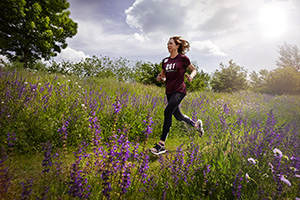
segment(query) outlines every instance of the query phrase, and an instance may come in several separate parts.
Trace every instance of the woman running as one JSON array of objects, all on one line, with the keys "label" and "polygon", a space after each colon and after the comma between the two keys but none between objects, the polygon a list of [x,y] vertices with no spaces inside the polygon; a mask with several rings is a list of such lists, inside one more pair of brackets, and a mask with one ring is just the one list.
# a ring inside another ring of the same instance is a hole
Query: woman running
[{"label": "woman running", "polygon": [[[166,152],[165,142],[169,133],[172,122],[172,114],[178,121],[183,121],[188,124],[196,128],[200,136],[204,135],[203,125],[200,119],[195,122],[187,116],[182,114],[179,108],[179,106],[186,94],[186,86],[184,82],[184,75],[190,83],[196,75],[197,71],[191,63],[189,59],[185,54],[189,49],[190,46],[188,41],[179,36],[174,36],[169,39],[167,46],[170,56],[163,59],[162,64],[162,69],[161,73],[157,76],[156,81],[166,81],[166,92],[168,104],[164,111],[164,121],[162,133],[160,140],[150,151],[152,154],[158,155]],[[186,68],[190,69],[191,73],[190,75],[186,75]]]}]

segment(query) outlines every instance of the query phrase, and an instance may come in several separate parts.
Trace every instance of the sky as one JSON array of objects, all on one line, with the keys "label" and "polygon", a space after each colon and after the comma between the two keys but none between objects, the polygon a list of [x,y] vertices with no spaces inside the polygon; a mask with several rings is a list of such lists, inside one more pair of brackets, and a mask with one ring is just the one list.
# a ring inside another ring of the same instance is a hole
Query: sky
[{"label": "sky", "polygon": [[227,65],[230,60],[243,67],[249,72],[264,69],[271,70],[276,68],[276,61],[279,57],[279,46],[286,43],[300,47],[300,0],[294,0],[176,0],[69,0],[70,4],[71,19],[78,23],[78,33],[72,38],[67,39],[68,47],[53,59],[58,62],[63,60],[67,61],[78,62],[82,59],[94,56],[108,56],[114,60],[121,57],[133,61],[140,60],[153,63],[160,63],[162,59],[168,56],[167,43],[170,37],[180,35],[190,42],[190,51],[186,54],[192,62],[196,62],[198,67],[208,73],[220,68],[220,63]]}]

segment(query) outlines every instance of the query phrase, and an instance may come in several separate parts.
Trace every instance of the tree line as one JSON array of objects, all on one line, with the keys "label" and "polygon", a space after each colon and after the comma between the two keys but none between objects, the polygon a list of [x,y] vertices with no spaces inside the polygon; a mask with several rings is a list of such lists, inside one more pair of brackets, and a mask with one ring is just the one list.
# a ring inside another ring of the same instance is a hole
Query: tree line
[{"label": "tree line", "polygon": [[[276,95],[282,95],[287,94],[296,95],[300,95],[300,52],[298,46],[285,43],[280,46],[278,51],[279,55],[277,62],[277,68],[270,70],[263,69],[258,72],[255,71],[249,72],[243,67],[231,60],[226,64],[221,63],[219,68],[210,74],[200,70],[196,62],[193,63],[198,72],[192,82],[186,81],[188,91],[201,91],[228,92],[237,92],[245,90],[250,90],[254,92]],[[76,63],[69,61],[63,61],[59,63],[52,61],[48,64],[40,62],[30,65],[31,69],[42,71],[47,71],[50,73],[60,73],[66,75],[74,75],[83,78],[95,77],[98,78],[112,78],[118,81],[132,82],[163,87],[165,83],[157,82],[155,77],[161,72],[161,63],[155,63],[140,61],[131,61],[125,58],[113,59],[107,56],[94,56],[91,58],[86,58]],[[19,65],[15,62],[10,64],[1,63],[8,67],[15,67]]]}]

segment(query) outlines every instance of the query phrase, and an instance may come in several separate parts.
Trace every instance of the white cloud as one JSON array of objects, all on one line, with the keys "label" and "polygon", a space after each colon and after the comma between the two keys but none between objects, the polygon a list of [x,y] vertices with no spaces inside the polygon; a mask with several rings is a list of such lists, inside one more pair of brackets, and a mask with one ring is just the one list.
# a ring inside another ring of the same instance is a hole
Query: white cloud
[{"label": "white cloud", "polygon": [[226,56],[227,54],[223,52],[214,44],[209,40],[204,40],[206,41],[195,41],[191,42],[191,50],[192,50],[206,56]]},{"label": "white cloud", "polygon": [[[146,34],[157,33],[155,32],[170,34],[170,33],[179,32],[183,30],[185,26],[187,13],[188,9],[182,9],[182,6],[173,6],[175,1],[169,0],[137,0],[134,4],[125,11],[126,15],[126,21],[129,26],[137,29]],[[182,2],[187,0],[180,0],[175,4]]]},{"label": "white cloud", "polygon": [[91,56],[87,55],[82,51],[78,51],[73,49],[69,47],[66,47],[68,48],[62,50],[60,54],[58,54],[58,56],[53,59],[58,62],[65,61],[78,62],[82,60],[83,59],[90,57]]}]

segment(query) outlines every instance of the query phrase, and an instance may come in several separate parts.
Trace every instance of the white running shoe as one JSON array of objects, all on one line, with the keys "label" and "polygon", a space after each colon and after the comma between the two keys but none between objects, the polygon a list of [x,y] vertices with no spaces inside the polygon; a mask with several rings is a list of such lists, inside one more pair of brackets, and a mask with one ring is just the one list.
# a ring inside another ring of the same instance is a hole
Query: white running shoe
[{"label": "white running shoe", "polygon": [[201,120],[199,120],[201,119],[197,120],[195,124],[195,125],[196,130],[197,128],[198,134],[201,138],[204,134],[203,124]]},{"label": "white running shoe", "polygon": [[158,143],[151,149],[149,149],[150,152],[156,155],[160,155],[161,154],[166,153],[166,151],[165,146],[163,146]]}]

